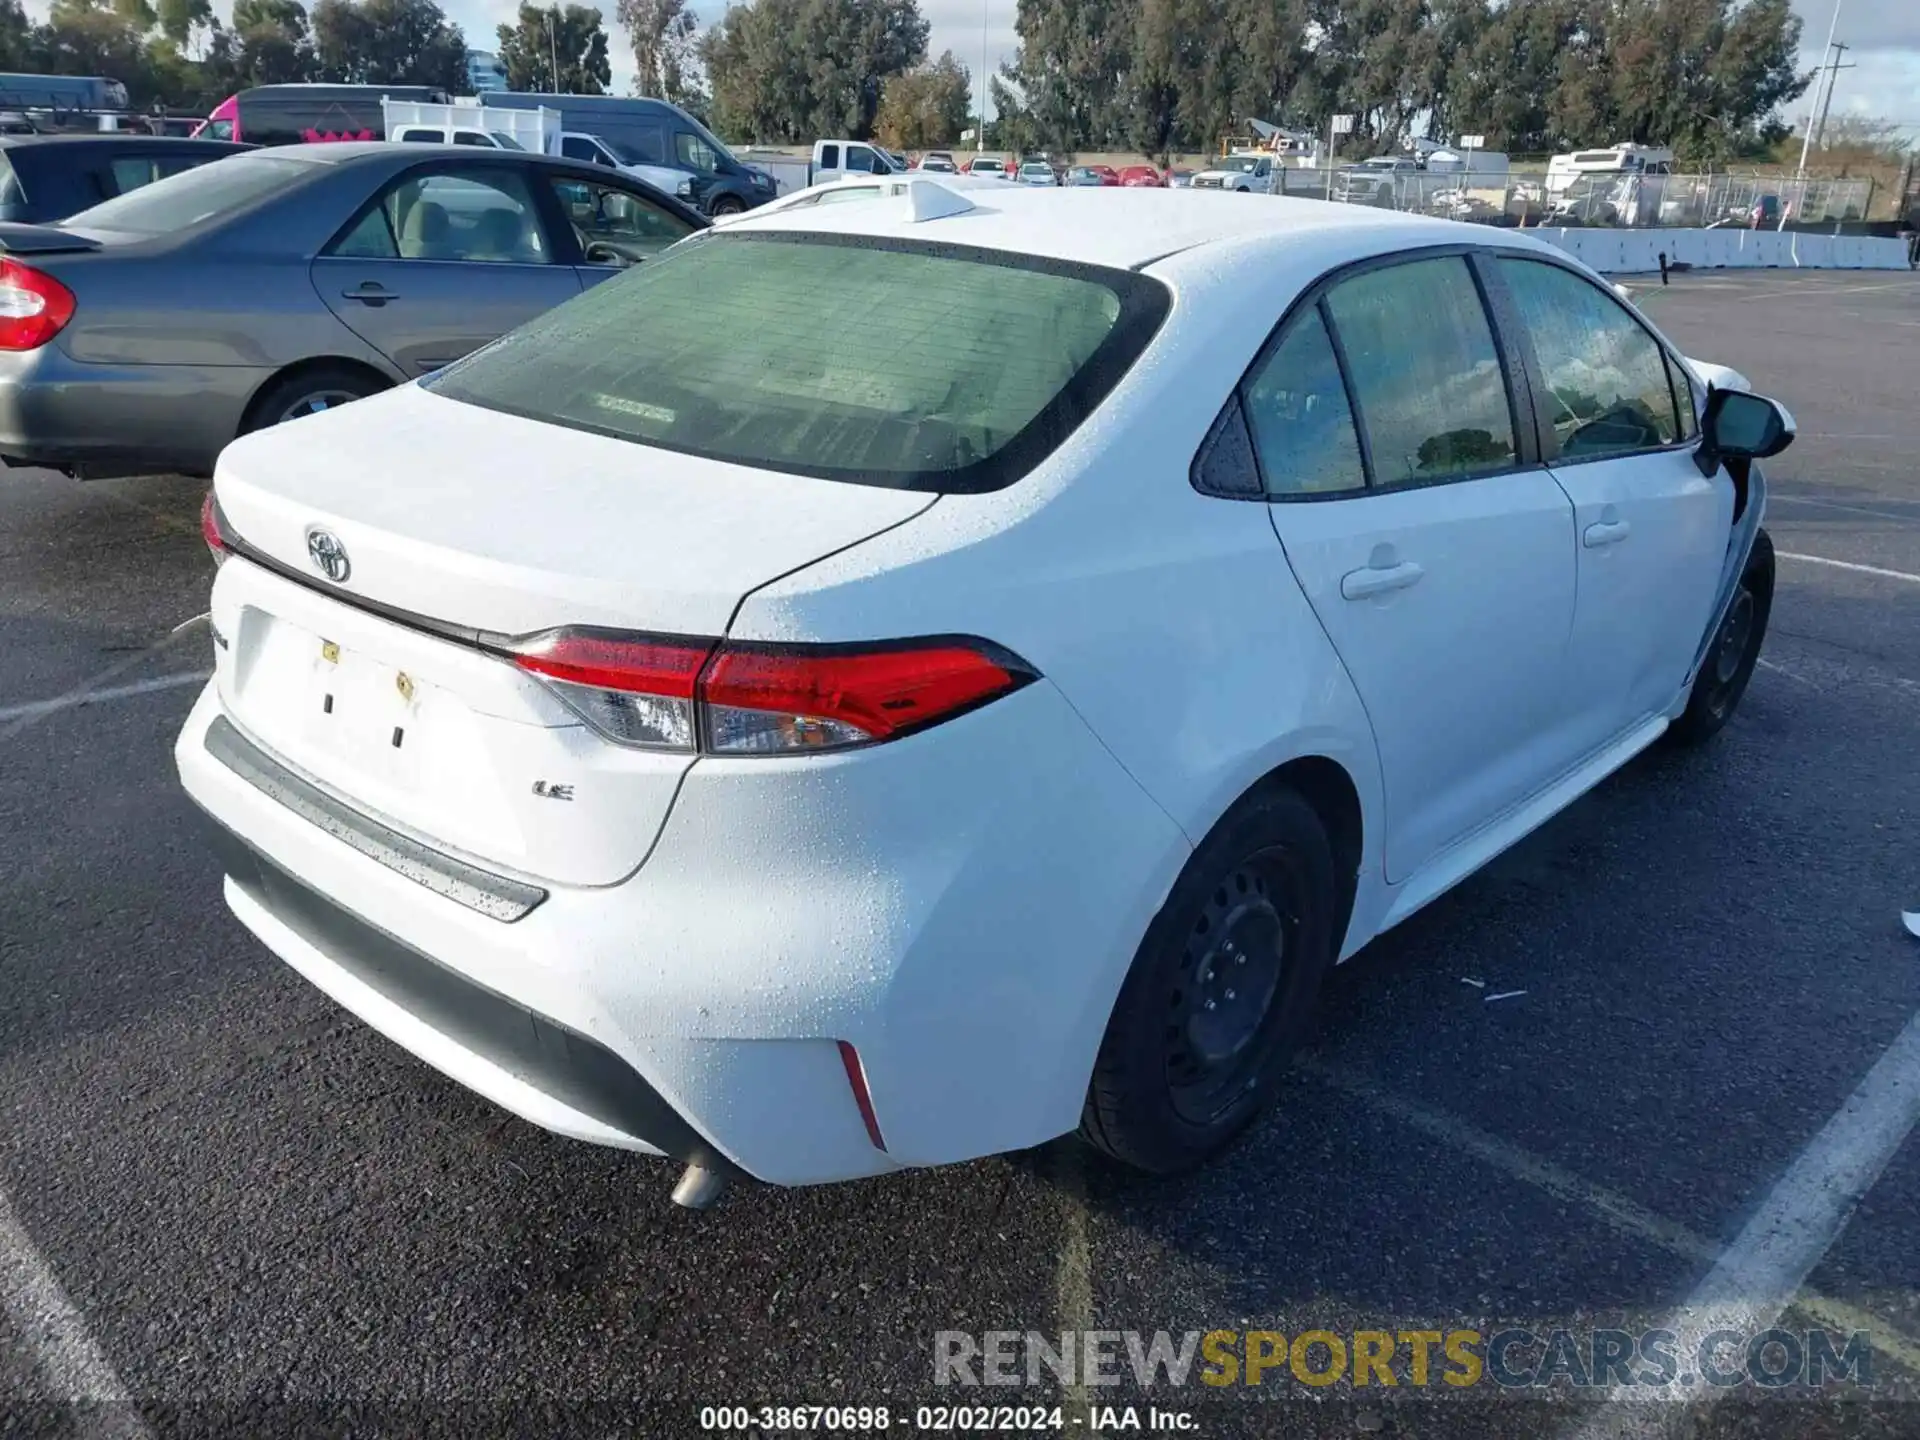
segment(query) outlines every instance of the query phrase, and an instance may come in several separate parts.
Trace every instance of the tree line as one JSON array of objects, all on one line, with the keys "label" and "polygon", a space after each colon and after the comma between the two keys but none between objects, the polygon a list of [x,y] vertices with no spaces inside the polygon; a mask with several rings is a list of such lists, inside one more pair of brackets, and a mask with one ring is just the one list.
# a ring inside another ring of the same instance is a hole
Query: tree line
[{"label": "tree line", "polygon": [[1452,144],[1462,132],[1483,134],[1490,149],[1537,154],[1625,141],[1671,145],[1687,159],[1709,160],[1764,150],[1785,134],[1776,109],[1804,92],[1811,78],[1795,68],[1801,23],[1786,0],[1224,0],[1018,0],[1019,51],[992,82],[1009,147],[1129,150],[1150,154],[1210,148],[1228,133],[1244,133],[1251,117],[1321,135],[1335,112],[1355,115],[1355,136],[1342,149],[1383,152],[1418,134]]},{"label": "tree line", "polygon": [[[1673,145],[1689,161],[1757,154],[1786,133],[1776,113],[1810,84],[1794,65],[1801,27],[1787,0],[1016,0],[1017,52],[991,80],[996,117],[986,137],[998,149],[1135,151],[1149,155],[1207,150],[1255,117],[1318,135],[1335,112],[1357,117],[1344,153],[1385,151],[1418,134],[1451,142],[1463,131],[1486,135],[1488,148],[1531,154],[1626,140]],[[751,0],[735,4],[703,35],[687,0],[616,0],[615,17],[633,48],[638,92],[686,104],[731,138],[789,143],[838,134],[910,149],[953,144],[973,122],[973,76],[949,53],[928,61],[928,24],[915,0]],[[124,81],[135,104],[201,109],[248,85],[310,81],[438,85],[464,91],[466,38],[432,0],[237,0],[224,24],[207,0],[53,0],[45,22],[32,21],[20,0],[0,0],[0,69],[105,75]],[[522,2],[514,23],[499,26],[495,47],[515,89],[602,93],[610,83],[609,42],[599,9],[572,3],[542,7]]]},{"label": "tree line", "polygon": [[[131,105],[205,112],[226,96],[251,86],[300,82],[432,85],[457,95],[466,91],[466,37],[433,0],[236,0],[228,23],[223,23],[208,0],[53,0],[45,22],[32,21],[20,0],[0,0],[0,71],[105,76],[125,83]],[[599,10],[576,4],[539,7],[522,3],[515,23],[499,25],[496,44],[512,88],[602,93],[611,80],[607,41]]]}]

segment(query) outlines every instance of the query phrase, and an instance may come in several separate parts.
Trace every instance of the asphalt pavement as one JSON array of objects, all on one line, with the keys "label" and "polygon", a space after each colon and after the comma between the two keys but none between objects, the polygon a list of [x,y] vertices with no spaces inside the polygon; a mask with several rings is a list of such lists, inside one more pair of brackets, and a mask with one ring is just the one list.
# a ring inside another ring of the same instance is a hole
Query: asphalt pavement
[{"label": "asphalt pavement", "polygon": [[[962,1392],[933,1384],[941,1331],[1534,1331],[1661,1326],[1765,1219],[1920,1009],[1920,949],[1897,918],[1920,903],[1920,276],[1754,272],[1685,275],[1636,297],[1693,355],[1738,367],[1796,413],[1800,442],[1770,467],[1780,583],[1763,664],[1733,725],[1702,753],[1651,752],[1505,857],[1340,968],[1285,1103],[1232,1154],[1196,1178],[1152,1183],[1115,1172],[1072,1142],[949,1169],[808,1192],[745,1187],[702,1215],[672,1208],[668,1166],[547,1136],[451,1084],[351,1018],[273,958],[229,916],[169,753],[208,658],[199,483],[173,478],[79,484],[39,471],[0,472],[0,1434],[700,1434],[702,1406],[887,1405],[904,1432],[922,1403],[1061,1405],[1063,1433],[1127,1433],[1086,1422],[1091,1404],[1182,1412],[1202,1436],[1569,1435],[1624,1413],[1570,1387],[1312,1386],[1279,1368],[1260,1387],[1030,1385]],[[1920,1434],[1920,1149],[1900,1144],[1844,1230],[1821,1238],[1784,1327],[1872,1333],[1871,1381],[1827,1392],[1735,1390],[1685,1419],[1695,1436]]]}]

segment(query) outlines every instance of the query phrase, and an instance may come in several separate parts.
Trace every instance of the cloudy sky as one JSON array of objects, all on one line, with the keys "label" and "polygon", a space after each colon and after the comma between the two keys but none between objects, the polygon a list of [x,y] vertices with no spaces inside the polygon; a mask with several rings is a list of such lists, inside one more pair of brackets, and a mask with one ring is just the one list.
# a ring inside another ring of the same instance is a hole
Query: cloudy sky
[{"label": "cloudy sky", "polygon": [[[1853,46],[1845,58],[1858,66],[1840,73],[1833,110],[1891,118],[1920,134],[1920,0],[1843,0],[1838,39]],[[1014,0],[919,0],[932,26],[931,48],[934,54],[950,47],[979,83],[983,41],[991,70],[1014,49]],[[496,25],[515,14],[518,0],[440,0],[450,17],[462,26],[474,48],[492,48]],[[1808,69],[1817,64],[1834,13],[1833,0],[1792,0],[1805,23],[1802,62]],[[624,52],[624,34],[613,25],[611,3],[603,6],[612,40],[615,90],[624,94],[631,81],[631,57]],[[724,12],[726,0],[694,0],[703,21],[711,22]],[[47,0],[28,0],[28,10],[44,17]],[[1804,113],[1811,103],[1811,91],[1789,119]],[[230,0],[215,0],[223,16],[230,11]]]}]

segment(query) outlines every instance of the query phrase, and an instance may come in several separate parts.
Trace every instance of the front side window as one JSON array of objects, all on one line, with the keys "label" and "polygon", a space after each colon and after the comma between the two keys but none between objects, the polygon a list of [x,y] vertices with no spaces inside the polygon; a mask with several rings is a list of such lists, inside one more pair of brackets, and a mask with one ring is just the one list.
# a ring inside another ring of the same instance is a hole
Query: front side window
[{"label": "front side window", "polygon": [[1514,464],[1517,443],[1503,372],[1483,303],[1465,259],[1449,256],[1375,268],[1338,283],[1328,294],[1327,305],[1345,355],[1378,486],[1421,484],[1503,469]]},{"label": "front side window", "polygon": [[1137,274],[941,245],[772,233],[716,234],[682,245],[585,297],[558,307],[432,379],[430,387],[448,398],[647,445],[776,471],[931,492],[978,492],[1011,484],[1066,439],[1146,347],[1170,303],[1163,285]]},{"label": "front side window", "polygon": [[875,159],[871,151],[859,146],[847,146],[845,169],[850,172],[872,173],[876,170]]},{"label": "front side window", "polygon": [[1281,342],[1248,380],[1245,389],[1246,410],[1267,491],[1274,498],[1355,490],[1365,485],[1365,474],[1344,382],[1319,309],[1314,306],[1294,322]]},{"label": "front side window", "polygon": [[581,136],[565,136],[562,141],[562,154],[565,158],[588,163],[601,163],[601,155],[598,147],[588,138]]},{"label": "front side window", "polygon": [[583,180],[555,177],[552,182],[555,193],[579,237],[583,251],[599,246],[589,258],[592,263],[622,264],[649,257],[691,233],[694,227],[688,222],[649,202],[614,187]]},{"label": "front side window", "polygon": [[224,118],[213,120],[209,122],[204,133],[206,138],[221,141],[231,141],[233,137],[233,120]]},{"label": "front side window", "polygon": [[335,257],[529,264],[549,263],[552,257],[530,195],[520,177],[512,174],[464,175],[430,171],[414,174],[394,184],[326,253]]},{"label": "front side window", "polygon": [[1661,346],[1621,303],[1581,276],[1549,263],[1503,256],[1500,269],[1531,339],[1545,385],[1560,456],[1576,459],[1660,448],[1680,440],[1674,392]]},{"label": "front side window", "polygon": [[715,150],[696,134],[683,130],[675,133],[675,149],[677,158],[683,165],[699,174],[712,174],[718,170],[719,158]]}]

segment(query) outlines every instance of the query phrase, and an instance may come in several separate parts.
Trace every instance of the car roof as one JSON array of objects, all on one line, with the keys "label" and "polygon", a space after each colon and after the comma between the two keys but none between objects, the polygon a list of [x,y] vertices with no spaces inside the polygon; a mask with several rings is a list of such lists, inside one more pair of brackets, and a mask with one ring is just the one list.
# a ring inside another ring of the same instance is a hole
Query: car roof
[{"label": "car roof", "polygon": [[338,165],[372,160],[376,158],[416,160],[437,153],[454,153],[467,160],[483,160],[488,163],[531,164],[577,167],[577,162],[527,151],[435,143],[401,143],[382,141],[350,141],[264,147],[251,153],[259,156],[293,160],[316,165]]},{"label": "car roof", "polygon": [[982,247],[1064,261],[1134,269],[1196,247],[1261,236],[1278,240],[1309,235],[1368,237],[1374,251],[1395,233],[1408,245],[1460,243],[1471,235],[1454,222],[1314,199],[1174,192],[1155,189],[1072,189],[1042,192],[1006,187],[960,189],[932,177],[906,182],[949,189],[971,204],[964,212],[915,222],[907,205],[886,201],[751,214],[726,228],[737,233],[762,230],[893,237]]},{"label": "car roof", "polygon": [[181,148],[201,147],[226,151],[237,151],[244,148],[240,143],[128,132],[67,132],[54,134],[22,134],[0,135],[0,146],[8,149],[45,145],[73,148],[94,145],[137,145],[143,148]]}]

